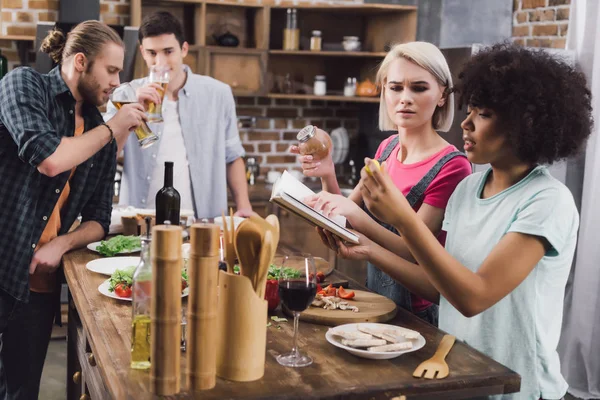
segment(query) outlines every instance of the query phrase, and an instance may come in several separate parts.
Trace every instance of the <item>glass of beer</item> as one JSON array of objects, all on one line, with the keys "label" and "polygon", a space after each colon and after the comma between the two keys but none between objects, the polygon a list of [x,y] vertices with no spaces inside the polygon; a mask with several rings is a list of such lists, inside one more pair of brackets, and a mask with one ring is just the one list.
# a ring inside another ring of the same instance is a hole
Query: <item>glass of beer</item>
[{"label": "glass of beer", "polygon": [[[157,89],[159,95],[161,99],[161,103],[164,98],[165,92],[170,79],[170,71],[168,67],[162,66],[154,66],[150,68],[149,81],[151,83],[156,83],[160,85],[161,89]],[[149,122],[163,122],[162,111],[162,104],[156,104],[153,102],[148,102],[147,113]]]},{"label": "glass of beer", "polygon": [[[117,109],[120,109],[123,105],[131,103],[137,103],[137,96],[132,86],[128,83],[125,83],[114,89],[110,97],[110,99]],[[158,136],[149,128],[145,121],[142,121],[141,125],[136,128],[135,131],[139,143],[142,148],[146,148],[152,145],[158,140]]]}]

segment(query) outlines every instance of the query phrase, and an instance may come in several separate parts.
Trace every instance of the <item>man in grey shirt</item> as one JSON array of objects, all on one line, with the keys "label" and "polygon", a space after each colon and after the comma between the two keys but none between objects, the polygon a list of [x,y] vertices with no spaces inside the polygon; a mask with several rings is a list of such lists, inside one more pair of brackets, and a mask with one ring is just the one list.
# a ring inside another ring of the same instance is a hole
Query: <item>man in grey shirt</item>
[{"label": "man in grey shirt", "polygon": [[[197,218],[212,218],[227,212],[227,186],[229,186],[235,201],[238,216],[249,216],[252,212],[248,194],[244,160],[244,151],[239,136],[234,98],[229,86],[210,77],[195,74],[182,62],[188,51],[188,44],[184,38],[181,23],[169,12],[156,12],[145,17],[139,29],[139,36],[141,53],[148,67],[156,66],[167,67],[170,71],[170,80],[162,104],[163,123],[148,124],[159,136],[159,141],[147,149],[141,149],[134,134],[124,143],[118,143],[120,149],[124,147],[124,169],[119,204],[143,208],[154,208],[154,199],[157,191],[163,186],[164,161],[174,161],[173,185],[181,194],[181,209],[193,209]],[[161,103],[157,83],[150,83],[147,77],[131,82],[140,103]],[[110,118],[117,110],[110,102],[105,117]]]}]

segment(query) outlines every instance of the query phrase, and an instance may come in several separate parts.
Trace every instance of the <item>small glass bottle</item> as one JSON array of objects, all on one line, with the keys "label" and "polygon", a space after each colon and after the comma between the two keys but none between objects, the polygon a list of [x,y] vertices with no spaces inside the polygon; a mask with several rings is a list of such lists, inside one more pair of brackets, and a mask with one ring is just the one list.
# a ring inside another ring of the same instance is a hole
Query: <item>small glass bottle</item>
[{"label": "small glass bottle", "polygon": [[2,55],[0,51],[0,79],[1,79],[7,74],[8,70],[8,63],[7,58],[3,55]]},{"label": "small glass bottle", "polygon": [[151,364],[151,302],[152,280],[152,266],[150,256],[150,246],[151,242],[150,233],[151,217],[146,217],[146,236],[141,238],[141,257],[138,265],[134,272],[132,282],[132,333],[131,356],[131,368],[144,370],[150,368]]},{"label": "small glass bottle", "polygon": [[356,92],[356,79],[354,78],[348,77],[346,83],[344,87],[344,96],[348,97],[352,97],[355,96]]},{"label": "small glass bottle", "polygon": [[323,75],[317,75],[316,77],[315,75],[314,87],[313,89],[314,95],[321,96],[327,95],[326,94],[327,90],[326,81],[326,77]]},{"label": "small glass bottle", "polygon": [[311,155],[317,159],[322,159],[328,156],[329,153],[332,146],[331,140],[329,136],[325,131],[318,129],[312,125],[308,125],[301,130],[297,135],[298,145],[300,154],[305,155]]},{"label": "small glass bottle", "polygon": [[313,30],[312,33],[310,44],[310,50],[313,51],[320,51],[322,47],[322,42],[321,31],[317,30]]}]

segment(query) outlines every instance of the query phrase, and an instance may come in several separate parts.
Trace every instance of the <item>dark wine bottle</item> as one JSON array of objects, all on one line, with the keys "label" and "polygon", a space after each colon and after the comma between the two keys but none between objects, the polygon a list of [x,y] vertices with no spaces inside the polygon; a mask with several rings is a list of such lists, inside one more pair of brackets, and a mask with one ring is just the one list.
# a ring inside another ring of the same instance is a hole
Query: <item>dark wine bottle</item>
[{"label": "dark wine bottle", "polygon": [[173,162],[166,161],[165,164],[164,187],[159,190],[156,195],[156,225],[163,224],[167,219],[173,225],[178,226],[180,221],[180,194],[173,186]]}]

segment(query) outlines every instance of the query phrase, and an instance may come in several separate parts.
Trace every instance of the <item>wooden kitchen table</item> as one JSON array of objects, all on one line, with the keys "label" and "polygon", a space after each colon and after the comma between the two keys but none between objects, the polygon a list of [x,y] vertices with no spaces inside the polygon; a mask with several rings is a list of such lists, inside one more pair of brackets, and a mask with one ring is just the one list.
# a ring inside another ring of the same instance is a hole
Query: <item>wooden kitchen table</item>
[{"label": "wooden kitchen table", "polygon": [[[274,357],[291,349],[293,324],[291,320],[278,324],[274,322],[267,329],[267,352],[264,378],[257,381],[242,383],[218,379],[215,389],[192,394],[185,391],[186,354],[182,353],[181,382],[182,392],[172,398],[183,399],[201,398],[206,399],[265,399],[269,398],[288,399],[392,399],[403,394],[409,399],[460,399],[486,395],[516,392],[520,387],[521,376],[461,342],[457,341],[447,358],[451,373],[448,378],[440,380],[414,379],[412,373],[419,363],[433,355],[444,333],[403,310],[399,310],[392,323],[419,331],[428,341],[423,349],[389,360],[369,360],[356,357],[328,343],[324,337],[328,327],[300,321],[299,346],[313,358],[314,364],[304,368],[290,368],[279,365]],[[100,294],[97,288],[108,277],[88,271],[85,267],[86,263],[98,257],[96,253],[86,250],[79,250],[64,255],[64,271],[70,290],[68,330],[68,367],[67,371],[68,399],[155,399],[149,391],[149,372],[130,370],[131,303],[110,298]],[[350,280],[350,287],[364,288],[359,284]],[[333,278],[347,278],[334,271]],[[287,246],[281,245],[279,250],[285,254]]]}]

